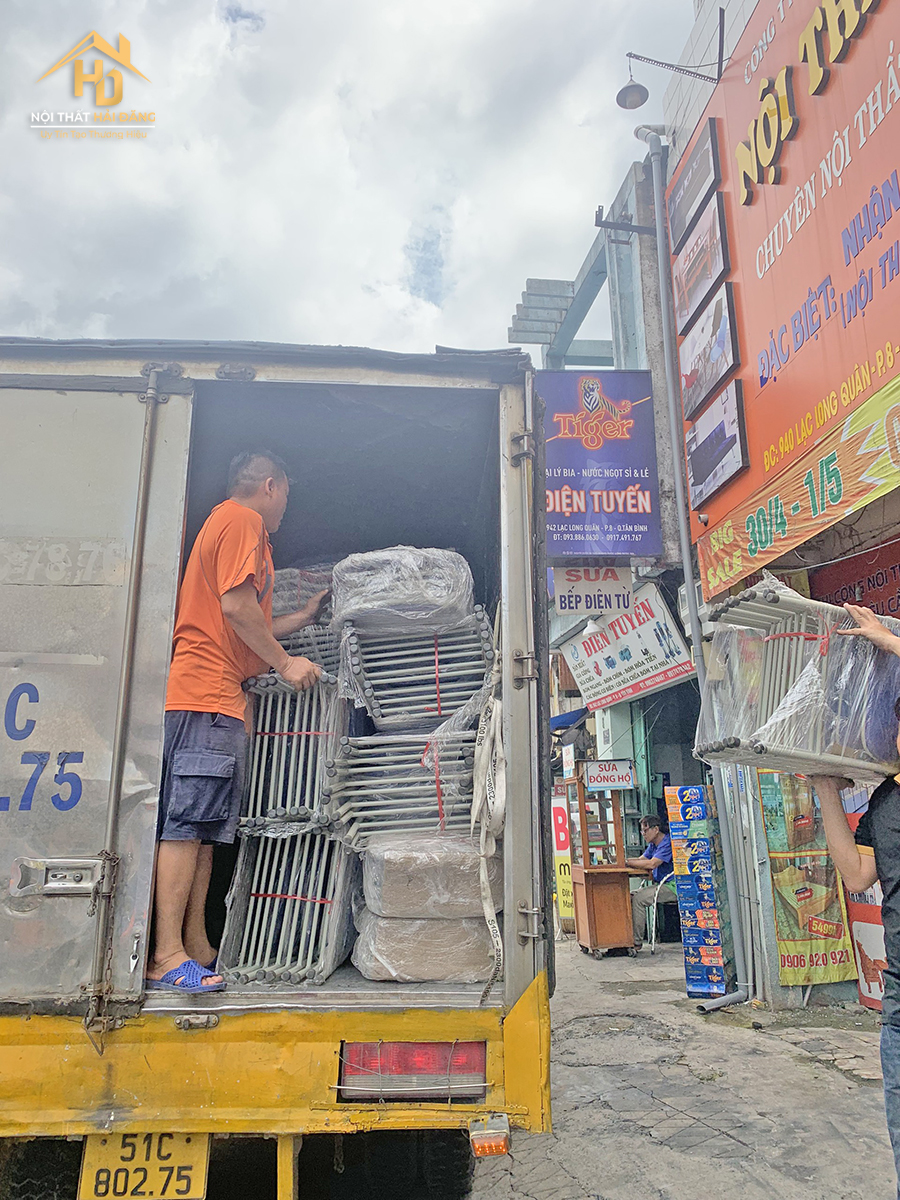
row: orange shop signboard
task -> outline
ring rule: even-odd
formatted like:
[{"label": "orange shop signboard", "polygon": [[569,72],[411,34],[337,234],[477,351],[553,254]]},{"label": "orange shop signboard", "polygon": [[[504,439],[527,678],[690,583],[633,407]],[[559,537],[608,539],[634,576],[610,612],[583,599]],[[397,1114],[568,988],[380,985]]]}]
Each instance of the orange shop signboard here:
[{"label": "orange shop signboard", "polygon": [[[701,468],[708,473],[693,515],[704,593],[710,598],[900,483],[900,234],[900,5],[890,0],[773,0],[758,5],[668,189],[669,219],[682,260],[709,204],[722,205],[728,254],[727,299],[711,314],[701,307],[681,338],[682,386],[700,399],[685,425],[686,436],[705,417]],[[740,379],[742,406],[732,432],[709,417],[732,380]],[[714,271],[705,257],[692,268],[695,274]],[[747,456],[738,452],[742,432]],[[699,182],[688,187],[686,172]],[[715,380],[707,393],[702,380]]]}]

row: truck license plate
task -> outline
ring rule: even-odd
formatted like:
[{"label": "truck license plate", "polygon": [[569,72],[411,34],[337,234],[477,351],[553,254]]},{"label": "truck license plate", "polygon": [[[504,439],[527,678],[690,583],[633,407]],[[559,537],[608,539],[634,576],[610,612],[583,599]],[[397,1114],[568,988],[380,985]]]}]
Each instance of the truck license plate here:
[{"label": "truck license plate", "polygon": [[78,1196],[78,1200],[105,1200],[112,1197],[167,1198],[174,1200],[205,1200],[209,1155],[209,1134],[146,1133],[142,1134],[89,1135],[85,1138]]}]

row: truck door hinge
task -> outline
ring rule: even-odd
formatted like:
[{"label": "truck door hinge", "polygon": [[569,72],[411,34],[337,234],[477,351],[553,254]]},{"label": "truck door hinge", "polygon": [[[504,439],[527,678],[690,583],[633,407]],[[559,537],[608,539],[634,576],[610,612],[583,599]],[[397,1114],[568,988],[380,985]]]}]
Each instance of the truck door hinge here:
[{"label": "truck door hinge", "polygon": [[517,934],[520,944],[525,945],[530,940],[544,940],[544,930],[543,911],[539,908],[532,907],[525,901],[520,901],[517,908],[521,924]]},{"label": "truck door hinge", "polygon": [[174,1017],[174,1024],[179,1030],[186,1031],[212,1029],[216,1028],[220,1022],[217,1014],[188,1014]]},{"label": "truck door hinge", "polygon": [[517,651],[513,655],[513,683],[516,688],[521,688],[528,682],[536,682],[538,678],[538,666],[535,654]]},{"label": "truck door hinge", "polygon": [[511,464],[518,467],[526,457],[534,460],[536,452],[534,434],[532,430],[528,430],[511,436],[511,441],[514,447],[511,457]]},{"label": "truck door hinge", "polygon": [[46,859],[16,858],[13,866],[19,870],[18,879],[10,882],[10,896],[17,897],[37,895],[50,896],[89,896],[101,885],[105,875],[103,862],[98,856],[97,857]]},{"label": "truck door hinge", "polygon": [[225,381],[251,382],[255,380],[256,376],[256,369],[251,365],[232,363],[224,363],[217,368],[216,373],[216,378]]}]

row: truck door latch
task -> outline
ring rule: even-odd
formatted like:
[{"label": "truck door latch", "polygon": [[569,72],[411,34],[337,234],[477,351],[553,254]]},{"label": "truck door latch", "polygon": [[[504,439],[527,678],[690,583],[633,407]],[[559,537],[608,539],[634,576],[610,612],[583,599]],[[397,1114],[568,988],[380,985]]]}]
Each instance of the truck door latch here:
[{"label": "truck door latch", "polygon": [[10,883],[10,896],[17,897],[37,895],[50,896],[90,896],[103,877],[103,862],[99,857],[90,858],[42,859],[18,858],[14,860],[14,867],[18,868],[19,878]]},{"label": "truck door latch", "polygon": [[516,651],[513,655],[513,683],[516,688],[521,688],[528,682],[535,682],[539,679],[537,661],[534,653]]},{"label": "truck door latch", "polygon": [[525,430],[524,432],[512,435],[510,440],[516,448],[511,456],[511,464],[518,467],[526,457],[534,460],[536,451],[533,430]]},{"label": "truck door latch", "polygon": [[539,908],[530,907],[526,901],[520,901],[517,907],[517,911],[524,927],[519,929],[517,934],[519,942],[524,946],[530,940],[544,940],[543,911]]}]

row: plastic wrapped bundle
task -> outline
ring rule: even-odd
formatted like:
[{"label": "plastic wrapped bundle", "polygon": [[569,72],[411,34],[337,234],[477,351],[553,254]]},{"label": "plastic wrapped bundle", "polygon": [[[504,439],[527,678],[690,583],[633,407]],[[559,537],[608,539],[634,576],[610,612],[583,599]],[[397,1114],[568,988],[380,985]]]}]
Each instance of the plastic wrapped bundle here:
[{"label": "plastic wrapped bundle", "polygon": [[[331,588],[334,564],[329,562],[301,568],[281,568],[275,571],[273,590],[273,616],[280,616],[300,609],[317,593]],[[321,614],[320,620],[326,621],[330,619],[330,609]]]},{"label": "plastic wrapped bundle", "polygon": [[[714,636],[711,668],[702,699],[695,755],[709,762],[738,762],[787,773],[844,775],[860,782],[877,782],[898,770],[896,701],[900,693],[900,661],[860,637],[843,637],[838,631],[856,625],[842,608],[808,600],[767,575],[762,586],[746,591],[714,609],[709,617],[720,626]],[[900,621],[885,620],[892,632],[900,632]]]},{"label": "plastic wrapped bundle", "polygon": [[456,628],[471,618],[474,610],[472,574],[466,560],[454,551],[397,546],[389,549],[350,555],[335,566],[333,577],[333,624],[338,630],[349,621],[358,628],[385,633],[439,633]]},{"label": "plastic wrapped bundle", "polygon": [[493,964],[491,936],[483,918],[448,920],[379,917],[365,908],[357,917],[358,938],[352,953],[352,962],[365,978],[378,981],[468,983],[484,982],[491,975]]},{"label": "plastic wrapped bundle", "polygon": [[[369,839],[364,858],[363,882],[366,905],[371,912],[380,917],[445,919],[482,917],[483,909],[480,881],[480,856],[477,847],[468,837],[384,834]],[[488,860],[489,883],[495,912],[502,907],[503,876],[501,859],[495,856]]]}]

